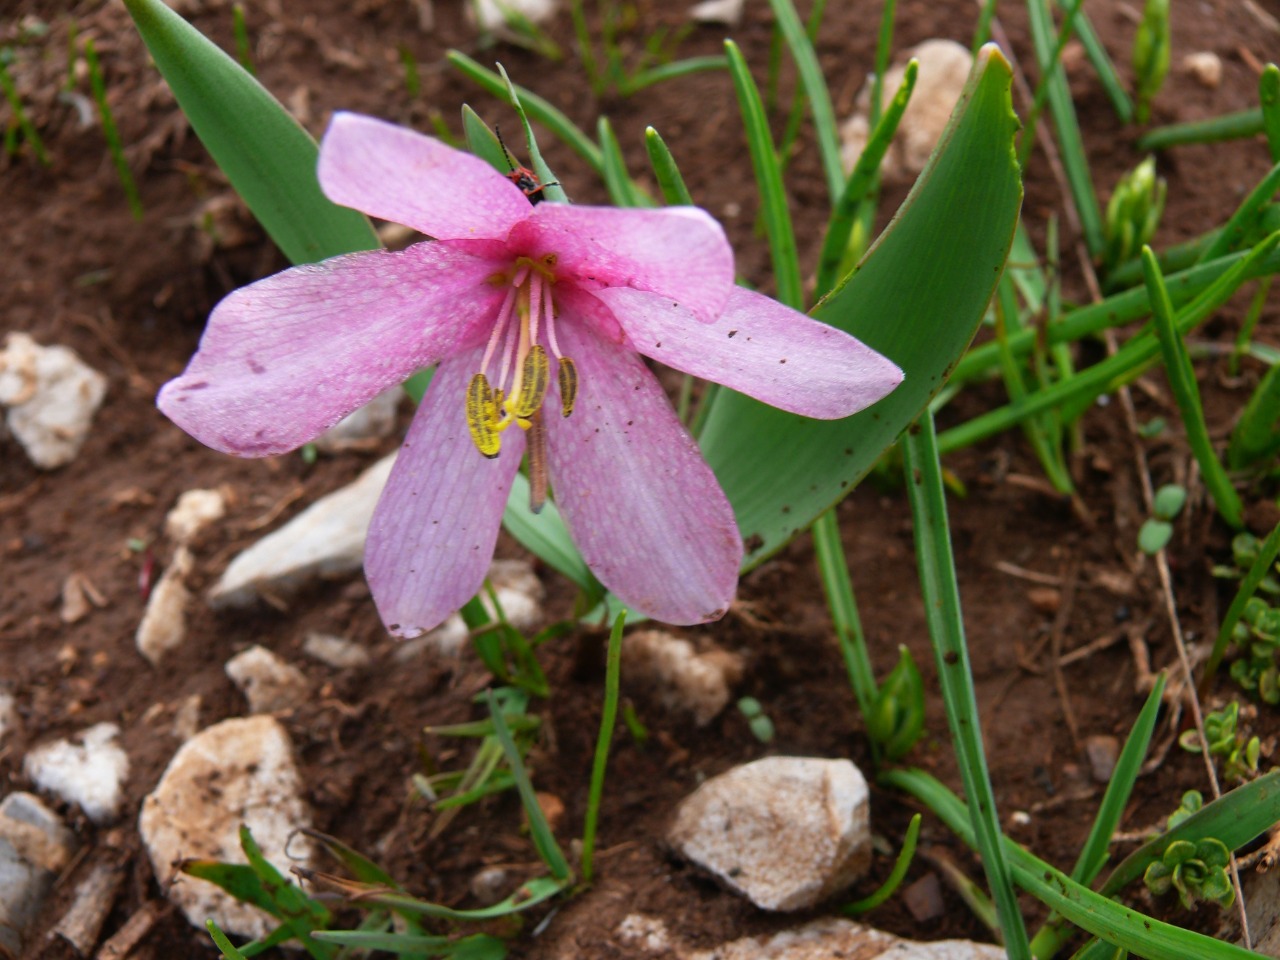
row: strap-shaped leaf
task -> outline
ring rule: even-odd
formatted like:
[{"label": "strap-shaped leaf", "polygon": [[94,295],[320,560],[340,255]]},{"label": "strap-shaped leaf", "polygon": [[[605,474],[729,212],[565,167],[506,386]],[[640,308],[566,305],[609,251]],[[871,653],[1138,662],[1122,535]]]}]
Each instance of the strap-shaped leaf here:
[{"label": "strap-shaped leaf", "polygon": [[361,213],[332,203],[322,193],[316,176],[317,144],[277,100],[240,65],[159,0],[126,0],[126,5],[155,62],[202,143],[274,241],[294,264],[313,262],[344,253],[377,248],[380,243],[369,222]]},{"label": "strap-shaped leaf", "polygon": [[700,436],[703,449],[732,503],[748,550],[746,566],[758,564],[840,499],[928,403],[972,338],[1000,274],[1011,243],[1021,199],[1021,186],[1012,143],[1018,125],[1010,100],[1011,70],[995,46],[982,49],[957,109],[933,157],[890,226],[869,253],[860,269],[813,310],[814,317],[847,331],[898,363],[906,375],[903,385],[874,407],[841,421],[816,421],[785,413],[728,390],[720,391]]}]

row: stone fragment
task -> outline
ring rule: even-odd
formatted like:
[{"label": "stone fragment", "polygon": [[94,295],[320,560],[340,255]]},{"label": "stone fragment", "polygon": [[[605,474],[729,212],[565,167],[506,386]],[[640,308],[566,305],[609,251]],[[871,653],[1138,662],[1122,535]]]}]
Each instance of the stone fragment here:
[{"label": "stone fragment", "polygon": [[0,691],[0,745],[7,735],[16,728],[18,720],[15,697],[6,691]]},{"label": "stone fragment", "polygon": [[107,600],[88,578],[78,571],[70,574],[64,582],[61,595],[60,619],[65,623],[72,624],[84,619],[94,608],[104,606]]},{"label": "stone fragment", "polygon": [[312,658],[336,669],[354,669],[368,666],[371,661],[370,653],[362,646],[339,636],[312,631],[307,634],[304,641],[303,652]]},{"label": "stone fragment", "polygon": [[744,0],[704,0],[689,9],[689,15],[692,20],[699,23],[737,27],[741,22],[744,4]]},{"label": "stone fragment", "polygon": [[200,694],[192,694],[181,701],[174,713],[171,728],[172,735],[181,742],[187,741],[198,732],[203,702]]},{"label": "stone fragment", "polygon": [[466,5],[467,18],[480,32],[492,34],[501,38],[518,40],[527,35],[527,30],[522,29],[524,24],[538,26],[547,22],[556,12],[559,5],[558,0],[477,0]]},{"label": "stone fragment", "polygon": [[391,454],[369,467],[351,484],[322,498],[285,525],[248,548],[233,560],[209,594],[210,603],[215,607],[241,607],[249,605],[265,593],[274,596],[283,595],[317,578],[340,577],[359,570],[362,564],[366,535],[373,511],[388,478],[396,454]]},{"label": "stone fragment", "polygon": [[[650,956],[683,960],[832,960],[837,957],[855,960],[1004,960],[1005,954],[1000,947],[961,940],[949,940],[924,943],[903,939],[843,918],[823,918],[777,934],[741,938],[706,949],[698,949],[679,941],[660,918],[630,913],[617,927],[615,935],[620,943],[629,949],[625,955],[632,958]],[[558,954],[566,960],[577,955],[571,945]]]},{"label": "stone fragment", "polygon": [[704,726],[716,717],[730,702],[733,687],[742,677],[743,665],[740,657],[727,651],[716,649],[699,654],[690,642],[658,629],[633,632],[624,638],[622,650],[624,676],[630,681],[638,681],[654,689],[662,707],[691,715],[697,726]]},{"label": "stone fragment", "polygon": [[176,504],[165,517],[164,525],[166,534],[176,545],[187,545],[204,529],[225,516],[227,505],[226,497],[223,491],[214,489],[192,489],[181,494]]},{"label": "stone fragment", "polygon": [[129,773],[129,760],[127,754],[118,744],[119,728],[115,723],[100,723],[81,732],[77,737],[78,743],[65,739],[42,745],[30,751],[24,761],[24,774],[42,791],[54,794],[66,802],[80,807],[91,821],[98,824],[110,823],[118,814],[123,801],[122,786]]},{"label": "stone fragment", "polygon": [[314,443],[318,450],[331,454],[352,451],[366,451],[374,449],[383,438],[391,435],[395,428],[397,412],[401,403],[407,395],[402,387],[397,385],[381,393],[317,437]]},{"label": "stone fragment", "polygon": [[473,897],[483,906],[490,906],[499,902],[507,897],[513,885],[509,869],[499,865],[491,865],[483,868],[473,875],[469,883],[469,889]]},{"label": "stone fragment", "polygon": [[1182,60],[1183,70],[1203,86],[1209,89],[1216,89],[1221,83],[1223,71],[1222,61],[1218,55],[1211,51],[1188,53]]},{"label": "stone fragment", "polygon": [[63,466],[76,458],[88,434],[95,414],[104,399],[107,383],[106,377],[83,362],[73,350],[63,346],[42,347],[25,333],[15,332],[8,335],[5,349],[0,352],[0,405],[8,407],[7,426],[37,467],[48,470]]},{"label": "stone fragment", "polygon": [[304,674],[296,667],[283,661],[269,650],[257,644],[241,652],[226,663],[225,673],[245,696],[252,714],[269,713],[294,708],[305,702],[309,695],[310,687]]},{"label": "stone fragment", "polygon": [[869,796],[865,778],[850,761],[795,757],[769,757],[732,769],[707,781],[680,804],[667,839],[674,849],[764,910],[790,911],[810,908],[850,885],[864,873],[870,861]]},{"label": "stone fragment", "polygon": [[1109,783],[1117,762],[1120,750],[1119,740],[1115,736],[1102,734],[1088,736],[1083,744],[1091,775],[1095,782],[1102,784]]},{"label": "stone fragment", "polygon": [[1027,590],[1027,598],[1038,612],[1049,615],[1056,614],[1061,606],[1062,593],[1058,588],[1047,587],[1033,587]]},{"label": "stone fragment", "polygon": [[301,785],[287,732],[273,717],[264,715],[223,721],[196,734],[177,751],[153,793],[145,799],[138,825],[160,888],[182,910],[192,924],[203,931],[206,919],[213,918],[224,930],[242,937],[264,938],[276,923],[256,908],[233,899],[215,885],[190,878],[174,883],[176,862],[192,857],[244,863],[238,832],[241,824],[247,826],[268,859],[287,877],[292,866],[310,864],[311,845],[294,831],[310,825],[310,815],[301,797]]},{"label": "stone fragment", "polygon": [[945,914],[945,908],[940,881],[935,873],[930,872],[902,890],[902,900],[915,921],[922,923],[938,919]]},{"label": "stone fragment", "polygon": [[0,956],[23,956],[23,931],[34,919],[58,874],[67,865],[75,851],[75,838],[58,817],[33,794],[15,791],[0,801]]},{"label": "stone fragment", "polygon": [[144,615],[135,634],[135,644],[140,653],[153,665],[157,665],[166,653],[181,646],[186,636],[186,615],[191,596],[185,582],[193,566],[193,559],[188,547],[180,546],[161,577],[152,588]]},{"label": "stone fragment", "polygon": [[[916,85],[893,141],[882,162],[882,172],[887,180],[900,181],[913,177],[922,171],[957,103],[973,63],[972,56],[967,48],[953,41],[936,39],[927,41],[905,52],[886,74],[883,86],[883,102],[887,103],[895,94],[903,79],[907,62],[914,57],[920,61]],[[846,171],[851,170],[867,144],[871,130],[869,116],[872,87],[869,81],[860,92],[853,114],[841,127],[841,155]]]}]

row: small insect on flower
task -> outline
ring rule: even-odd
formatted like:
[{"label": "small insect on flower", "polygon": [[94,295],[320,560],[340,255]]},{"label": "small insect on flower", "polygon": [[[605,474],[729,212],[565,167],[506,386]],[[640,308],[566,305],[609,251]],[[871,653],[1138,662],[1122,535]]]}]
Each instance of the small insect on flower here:
[{"label": "small insect on flower", "polygon": [[495,127],[497,138],[511,171],[505,176],[521,190],[528,199],[531,205],[536,205],[545,199],[544,192],[547,187],[560,185],[555,181],[543,185],[534,170],[516,164],[513,157],[502,138],[500,131]]}]

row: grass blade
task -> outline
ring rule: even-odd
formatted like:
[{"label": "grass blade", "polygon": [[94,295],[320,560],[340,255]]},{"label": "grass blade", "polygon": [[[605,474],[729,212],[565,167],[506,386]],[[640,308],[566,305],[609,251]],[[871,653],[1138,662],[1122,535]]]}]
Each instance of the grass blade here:
[{"label": "grass blade", "polygon": [[1134,106],[1118,74],[1110,57],[1098,36],[1085,10],[1080,8],[1074,16],[1073,31],[1080,41],[1118,118],[1125,124],[1132,122],[1134,114]]},{"label": "grass blade", "polygon": [[495,734],[503,750],[517,786],[529,823],[532,838],[541,858],[548,867],[555,881],[563,883],[571,876],[571,871],[541,809],[519,752],[492,691],[486,691],[486,700],[494,726]]},{"label": "grass blade", "polygon": [[1009,960],[1029,960],[1031,953],[1012,881],[989,776],[960,609],[960,600],[950,540],[943,483],[932,414],[927,412],[903,438],[903,451],[916,538],[916,550],[927,621],[935,653],[936,665],[965,795],[971,799],[972,830],[996,907]]},{"label": "grass blade", "polygon": [[1198,387],[1185,344],[1177,328],[1173,308],[1158,265],[1150,247],[1144,246],[1142,253],[1148,291],[1154,315],[1155,325],[1170,385],[1184,422],[1188,443],[1200,466],[1204,482],[1225,521],[1235,529],[1243,528],[1243,505],[1212,445],[1205,420]]},{"label": "grass blade", "polygon": [[583,834],[581,861],[581,876],[583,883],[590,883],[593,877],[593,860],[598,818],[610,746],[615,726],[618,707],[622,635],[626,622],[626,611],[616,617],[609,636],[606,663],[605,692],[599,732],[593,762]]},{"label": "grass blade", "polygon": [[796,244],[776,150],[770,132],[759,92],[741,52],[733,41],[726,41],[725,48],[743,122],[761,201],[761,211],[770,245],[778,300],[798,310],[803,308],[803,288],[800,274]]},{"label": "grass blade", "polygon": [[1260,107],[1213,118],[1170,125],[1153,129],[1140,138],[1137,144],[1138,151],[1153,152],[1184,144],[1217,142],[1226,140],[1250,138],[1264,131],[1263,112]]},{"label": "grass blade", "polygon": [[654,127],[647,127],[645,133],[646,146],[655,178],[666,202],[671,205],[693,205],[693,201],[672,154]]},{"label": "grass blade", "polygon": [[1270,571],[1280,551],[1280,525],[1277,525],[1259,547],[1258,555],[1243,579],[1223,620],[1211,654],[1206,664],[1200,687],[1203,694],[1212,680],[1231,641],[1237,624],[1249,599],[1254,595],[1262,581]]},{"label": "grass blade", "polygon": [[769,0],[775,19],[795,62],[805,94],[808,99],[817,143],[831,203],[840,195],[845,179],[841,160],[837,126],[828,88],[810,38],[796,11],[792,0]]},{"label": "grass blade", "polygon": [[[1139,714],[1120,754],[1088,836],[1072,869],[1071,880],[1089,886],[1105,865],[1112,836],[1118,827],[1142,766],[1153,734],[1167,681],[1167,674],[1161,673]],[[1074,935],[1074,931],[1061,916],[1051,915],[1031,942],[1032,953],[1037,957],[1052,957]]]},{"label": "grass blade", "polygon": [[1047,0],[1027,0],[1030,27],[1041,72],[1048,75],[1048,100],[1069,187],[1079,215],[1086,245],[1092,255],[1100,254],[1106,243],[1101,211],[1094,188],[1065,71],[1060,62],[1054,62],[1056,37]]},{"label": "grass blade", "polygon": [[1280,163],[1277,163],[1243,201],[1211,243],[1200,255],[1199,261],[1203,262],[1217,258],[1229,252],[1243,240],[1248,230],[1257,220],[1262,210],[1274,197],[1280,186]]},{"label": "grass blade", "polygon": [[[877,692],[877,684],[865,641],[842,541],[839,525],[834,508],[823,513],[814,523],[811,531],[817,563],[828,607],[854,695],[864,720],[869,717]],[[878,759],[879,745],[871,739],[872,748]]]},{"label": "grass blade", "polygon": [[[599,174],[603,176],[603,156],[596,144],[561,111],[546,100],[518,85],[514,85],[519,101],[530,117],[543,125],[581,157]],[[446,54],[446,59],[465,76],[491,94],[504,100],[508,98],[508,83],[496,72],[486,68],[460,51],[452,50]]]},{"label": "grass blade", "polygon": [[104,136],[134,220],[142,220],[143,210],[137,186],[127,161],[120,135],[107,99],[104,73],[92,38],[86,38],[84,46],[84,53],[94,100],[97,106]]}]

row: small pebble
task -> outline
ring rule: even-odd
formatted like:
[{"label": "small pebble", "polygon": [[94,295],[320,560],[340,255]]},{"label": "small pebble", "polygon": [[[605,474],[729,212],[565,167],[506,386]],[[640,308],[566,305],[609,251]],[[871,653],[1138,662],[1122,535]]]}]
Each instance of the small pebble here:
[{"label": "small pebble", "polygon": [[371,658],[367,650],[360,645],[339,636],[312,631],[307,634],[304,641],[303,652],[309,656],[336,669],[354,669],[369,665]]},{"label": "small pebble", "polygon": [[1056,614],[1061,606],[1061,592],[1057,588],[1047,587],[1032,587],[1027,592],[1027,596],[1033,607],[1038,611],[1045,614]]},{"label": "small pebble", "polygon": [[129,758],[118,744],[119,727],[112,723],[100,723],[83,731],[78,738],[78,743],[65,739],[43,745],[29,752],[24,761],[24,773],[40,790],[56,795],[66,802],[80,807],[93,823],[104,824],[116,819],[123,801],[123,784],[129,773]]},{"label": "small pebble", "polygon": [[1204,51],[1187,54],[1182,61],[1182,68],[1200,84],[1209,89],[1215,89],[1219,87],[1222,79],[1223,69],[1222,61],[1218,55],[1210,51]]},{"label": "small pebble", "polygon": [[287,710],[301,705],[311,695],[306,676],[296,667],[282,660],[269,650],[256,644],[226,662],[225,673],[246,697],[251,713],[258,714]]},{"label": "small pebble", "polygon": [[509,894],[512,883],[507,868],[494,865],[485,867],[473,875],[469,883],[469,889],[474,898],[484,906],[490,906],[501,901]]},{"label": "small pebble", "polygon": [[225,515],[227,504],[226,497],[221,490],[193,489],[182,493],[174,507],[168,513],[164,522],[166,535],[176,544],[186,545],[202,531]]},{"label": "small pebble", "polygon": [[902,893],[903,902],[915,920],[921,923],[937,919],[945,914],[945,905],[939,880],[935,873],[930,872],[904,889]]},{"label": "small pebble", "polygon": [[1092,778],[1098,783],[1103,784],[1109,783],[1117,762],[1120,750],[1119,740],[1113,735],[1093,735],[1085,739],[1084,747]]}]

